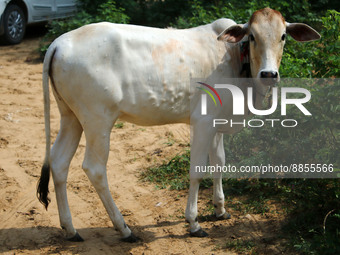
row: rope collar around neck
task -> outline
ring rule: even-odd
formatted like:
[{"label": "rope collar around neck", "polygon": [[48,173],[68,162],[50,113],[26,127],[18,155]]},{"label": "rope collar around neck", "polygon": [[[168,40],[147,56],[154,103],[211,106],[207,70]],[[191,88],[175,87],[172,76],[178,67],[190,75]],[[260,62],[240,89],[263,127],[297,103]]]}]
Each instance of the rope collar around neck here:
[{"label": "rope collar around neck", "polygon": [[251,76],[250,62],[249,55],[249,41],[245,41],[240,44],[240,52],[241,62],[242,66],[240,74],[242,76],[245,72],[245,77],[248,78],[252,77]]}]

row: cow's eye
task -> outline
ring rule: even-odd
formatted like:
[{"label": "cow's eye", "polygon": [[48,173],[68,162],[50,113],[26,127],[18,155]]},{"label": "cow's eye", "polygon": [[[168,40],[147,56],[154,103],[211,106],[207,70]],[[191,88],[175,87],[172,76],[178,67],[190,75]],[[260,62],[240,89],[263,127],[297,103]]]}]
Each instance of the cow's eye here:
[{"label": "cow's eye", "polygon": [[281,38],[281,39],[283,42],[286,38],[286,34],[283,34]]},{"label": "cow's eye", "polygon": [[253,35],[251,33],[249,36],[249,40],[253,42],[254,40],[255,42],[255,39]]}]

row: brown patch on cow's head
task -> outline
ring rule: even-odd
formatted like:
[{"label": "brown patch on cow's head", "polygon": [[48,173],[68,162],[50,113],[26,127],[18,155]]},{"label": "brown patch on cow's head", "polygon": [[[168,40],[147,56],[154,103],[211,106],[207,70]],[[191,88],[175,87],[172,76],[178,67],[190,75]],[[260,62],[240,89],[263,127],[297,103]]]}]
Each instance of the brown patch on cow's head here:
[{"label": "brown patch on cow's head", "polygon": [[280,12],[269,8],[268,7],[254,12],[251,17],[248,23],[249,23],[250,26],[252,23],[256,23],[261,16],[261,18],[265,17],[270,22],[273,18],[278,17],[280,17],[283,23],[285,23],[285,19],[284,18]]}]

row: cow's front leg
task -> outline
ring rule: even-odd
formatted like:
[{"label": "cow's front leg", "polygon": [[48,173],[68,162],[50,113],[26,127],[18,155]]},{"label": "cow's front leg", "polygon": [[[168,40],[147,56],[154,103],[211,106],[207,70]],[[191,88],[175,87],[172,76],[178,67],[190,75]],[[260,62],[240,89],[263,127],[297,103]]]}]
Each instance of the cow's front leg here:
[{"label": "cow's front leg", "polygon": [[[199,186],[200,182],[206,174],[204,169],[207,164],[208,156],[208,150],[210,146],[212,138],[214,137],[214,130],[205,128],[197,124],[193,129],[193,134],[191,144],[191,153],[190,176],[190,182],[189,193],[186,210],[185,214],[186,220],[190,225],[190,235],[196,237],[205,237],[208,235],[200,226],[198,222],[197,214],[197,205]],[[204,131],[203,133],[200,131]]]},{"label": "cow's front leg", "polygon": [[200,226],[198,222],[197,215],[198,214],[197,209],[197,205],[199,186],[201,179],[202,178],[194,178],[190,177],[190,182],[189,195],[185,214],[186,220],[190,225],[190,235],[194,237],[205,237],[209,235],[200,227]]},{"label": "cow's front leg", "polygon": [[[227,213],[224,207],[225,199],[223,191],[222,180],[222,171],[216,171],[213,175],[213,202],[215,213],[217,219],[228,219],[231,217],[229,213]],[[223,167],[225,164],[225,152],[223,142],[223,133],[217,133],[214,138],[210,148],[209,157],[211,166],[216,166],[216,169],[218,169],[217,166]]]}]

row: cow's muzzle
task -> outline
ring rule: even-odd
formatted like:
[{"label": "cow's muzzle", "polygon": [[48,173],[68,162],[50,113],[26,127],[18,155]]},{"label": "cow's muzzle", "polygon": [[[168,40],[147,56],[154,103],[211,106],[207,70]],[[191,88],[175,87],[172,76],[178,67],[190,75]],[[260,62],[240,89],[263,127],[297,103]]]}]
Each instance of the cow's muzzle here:
[{"label": "cow's muzzle", "polygon": [[279,75],[277,71],[261,71],[260,74],[260,80],[263,85],[268,86],[274,86],[279,80]]}]

